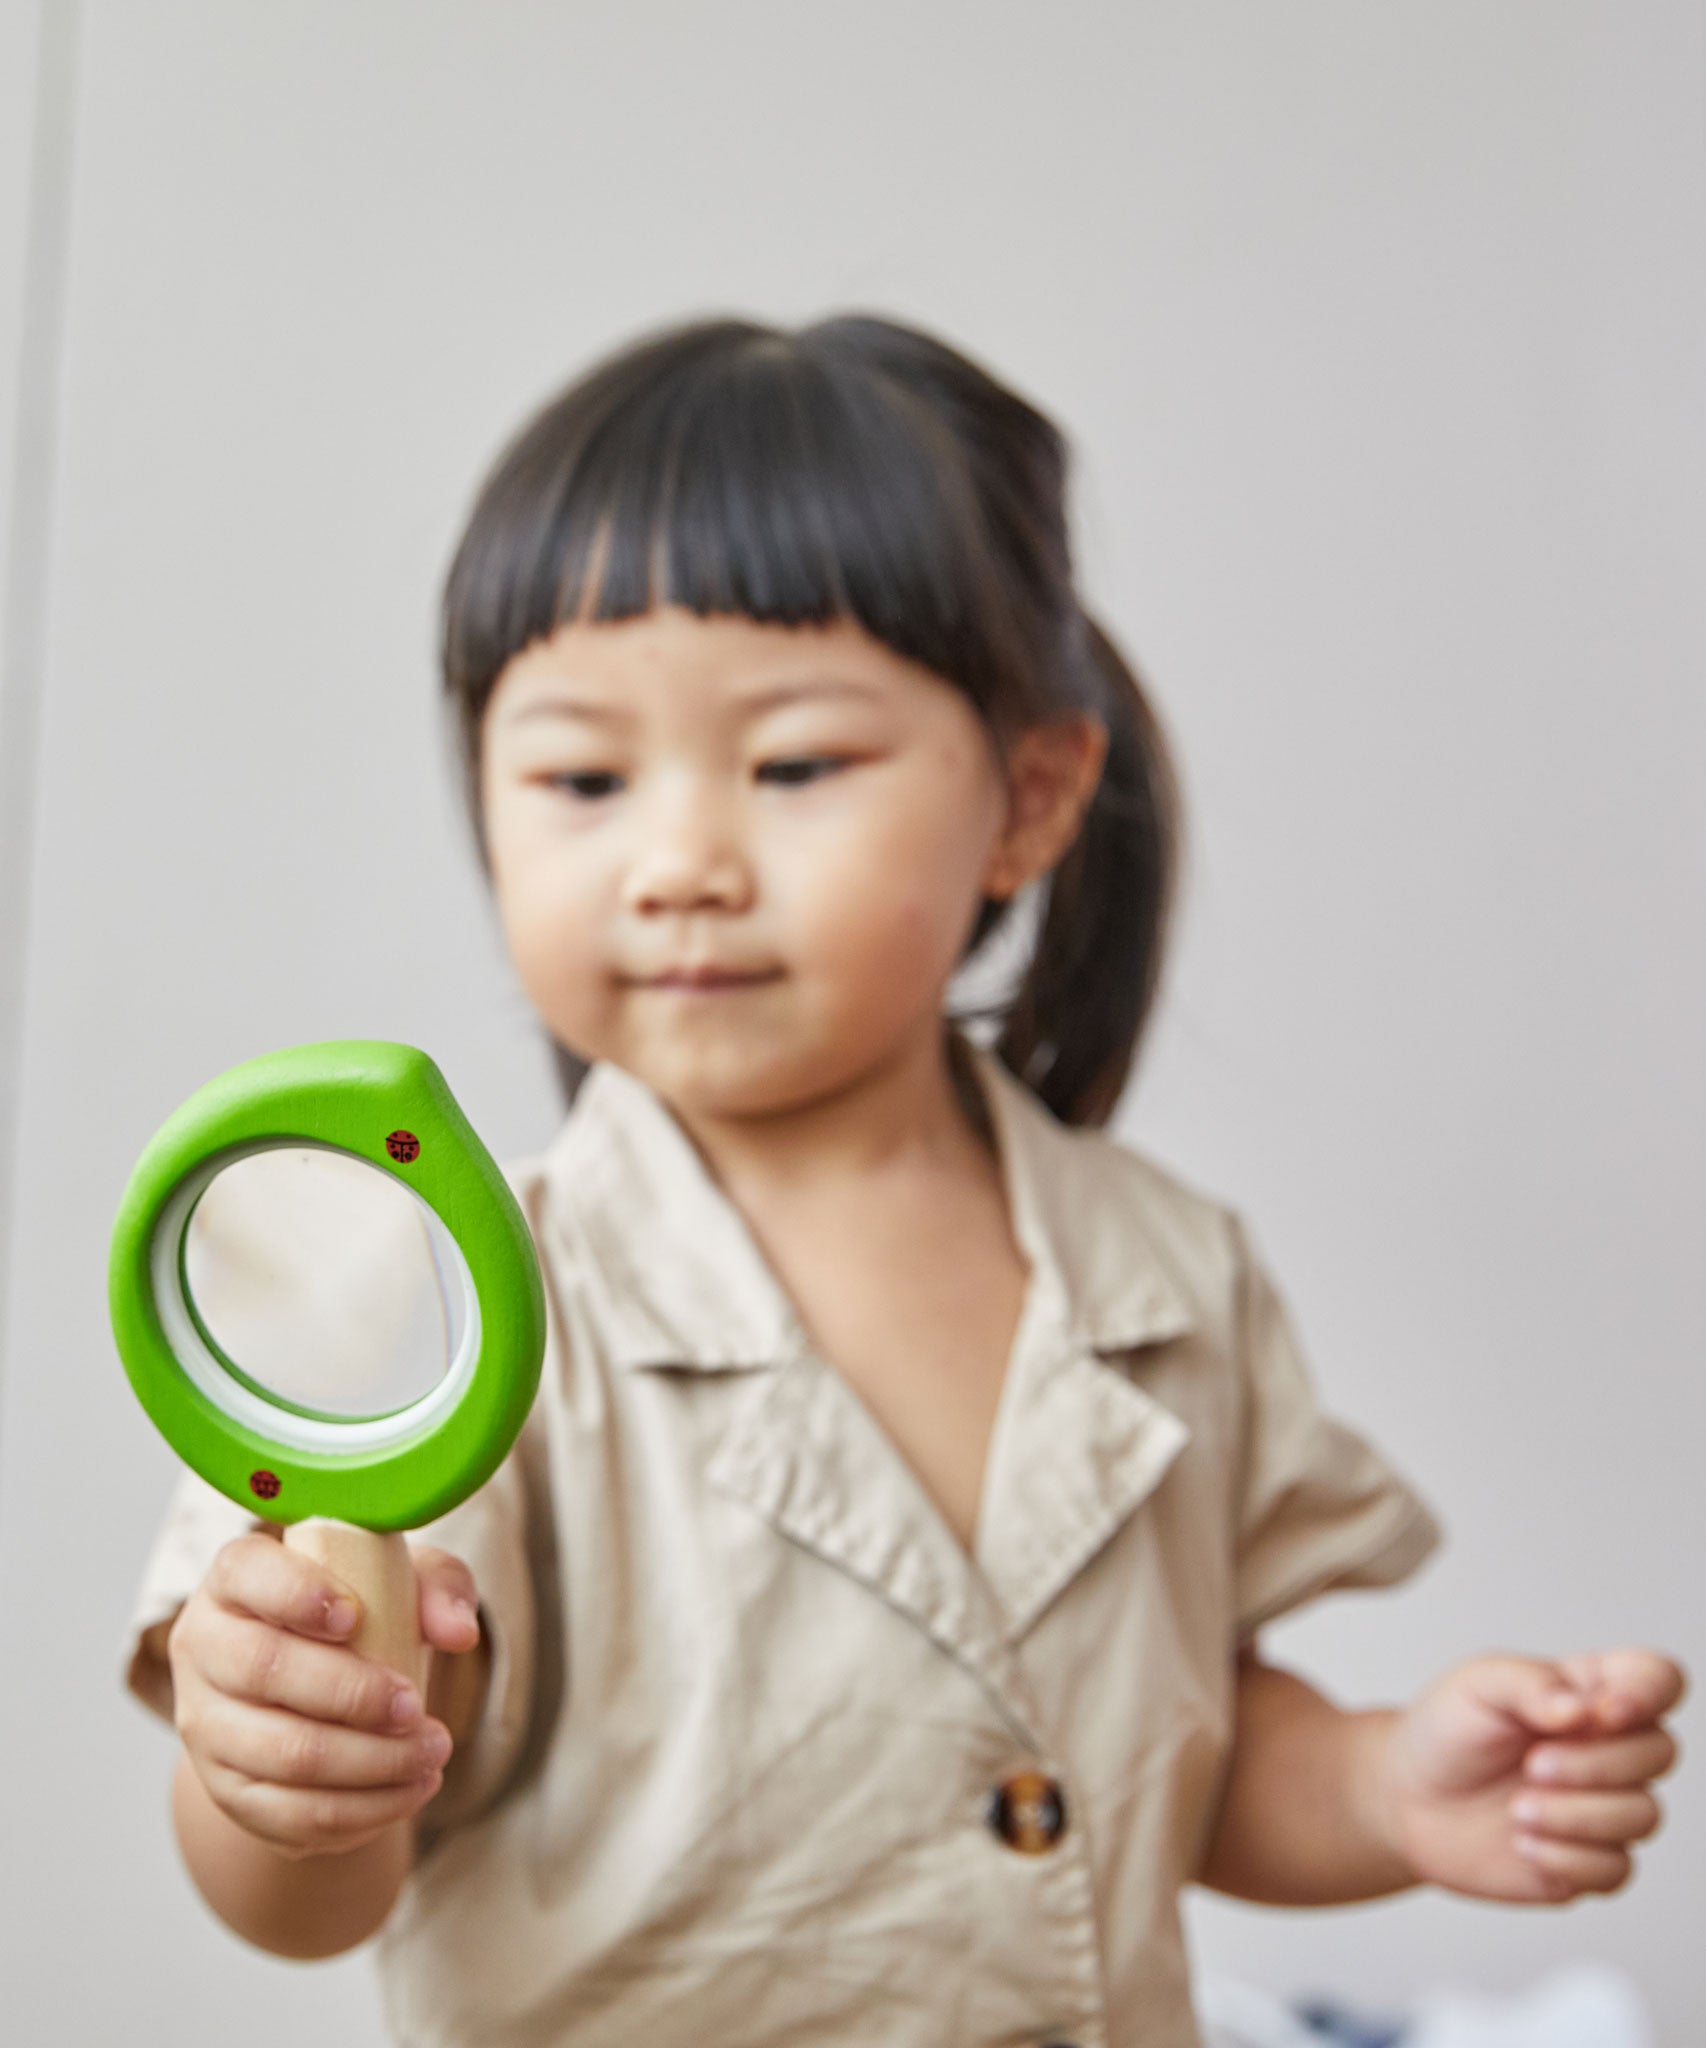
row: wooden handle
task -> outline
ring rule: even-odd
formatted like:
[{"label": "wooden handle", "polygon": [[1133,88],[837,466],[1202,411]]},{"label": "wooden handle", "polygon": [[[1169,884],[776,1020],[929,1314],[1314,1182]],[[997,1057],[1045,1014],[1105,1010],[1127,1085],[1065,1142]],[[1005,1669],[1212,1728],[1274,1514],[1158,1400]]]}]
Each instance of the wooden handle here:
[{"label": "wooden handle", "polygon": [[361,1655],[401,1673],[424,1694],[428,1672],[427,1648],[419,1632],[417,1579],[406,1539],[400,1531],[378,1532],[315,1516],[286,1526],[284,1543],[316,1560],[345,1585],[361,1603],[361,1616],[349,1644]]}]

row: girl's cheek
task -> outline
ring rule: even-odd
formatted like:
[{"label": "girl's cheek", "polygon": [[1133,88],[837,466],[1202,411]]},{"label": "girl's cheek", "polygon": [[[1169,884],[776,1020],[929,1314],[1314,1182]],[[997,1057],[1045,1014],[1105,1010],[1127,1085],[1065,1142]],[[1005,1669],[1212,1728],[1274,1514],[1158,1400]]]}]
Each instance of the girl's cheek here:
[{"label": "girl's cheek", "polygon": [[945,913],[944,899],[924,880],[898,883],[892,869],[856,899],[843,903],[843,919],[834,937],[833,950],[868,980],[915,983],[935,977],[953,952],[957,935]]}]

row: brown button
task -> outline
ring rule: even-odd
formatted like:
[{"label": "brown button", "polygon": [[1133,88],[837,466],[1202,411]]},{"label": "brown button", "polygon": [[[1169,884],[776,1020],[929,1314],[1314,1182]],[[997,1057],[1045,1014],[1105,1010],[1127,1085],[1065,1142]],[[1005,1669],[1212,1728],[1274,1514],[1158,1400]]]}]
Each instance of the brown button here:
[{"label": "brown button", "polygon": [[1012,1848],[1024,1854],[1040,1854],[1052,1849],[1064,1831],[1066,1820],[1064,1802],[1059,1783],[1051,1777],[1034,1771],[1020,1771],[1004,1779],[991,1794],[987,1815],[990,1827]]}]

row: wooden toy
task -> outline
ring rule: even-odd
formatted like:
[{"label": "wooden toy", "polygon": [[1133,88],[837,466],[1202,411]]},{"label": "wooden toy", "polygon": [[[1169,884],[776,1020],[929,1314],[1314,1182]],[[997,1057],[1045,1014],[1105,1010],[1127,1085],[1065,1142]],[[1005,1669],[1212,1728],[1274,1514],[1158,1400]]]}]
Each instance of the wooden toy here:
[{"label": "wooden toy", "polygon": [[545,1344],[544,1290],[530,1231],[513,1193],[430,1058],[411,1046],[380,1040],[343,1040],[287,1048],[237,1065],[199,1089],[158,1130],[135,1165],[117,1213],[109,1253],[109,1309],[116,1342],[134,1392],[167,1441],[201,1477],[258,1516],[283,1525],[285,1541],[318,1557],[363,1603],[354,1648],[418,1680],[424,1676],[413,1569],[403,1532],[443,1515],[489,1478],[513,1444],[536,1394]]}]

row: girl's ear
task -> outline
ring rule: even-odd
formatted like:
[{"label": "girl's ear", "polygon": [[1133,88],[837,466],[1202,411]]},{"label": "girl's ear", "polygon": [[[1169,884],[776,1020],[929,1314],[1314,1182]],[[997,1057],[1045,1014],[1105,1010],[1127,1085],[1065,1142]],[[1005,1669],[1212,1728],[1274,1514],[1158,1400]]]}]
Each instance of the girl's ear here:
[{"label": "girl's ear", "polygon": [[1107,753],[1108,735],[1105,723],[1089,714],[1074,714],[1026,729],[1015,741],[1006,761],[1007,811],[1002,831],[991,848],[984,875],[984,895],[1003,901],[1050,871],[1073,844],[1099,782]]}]

